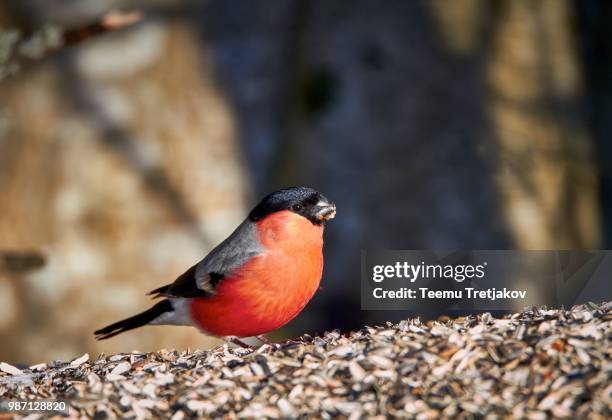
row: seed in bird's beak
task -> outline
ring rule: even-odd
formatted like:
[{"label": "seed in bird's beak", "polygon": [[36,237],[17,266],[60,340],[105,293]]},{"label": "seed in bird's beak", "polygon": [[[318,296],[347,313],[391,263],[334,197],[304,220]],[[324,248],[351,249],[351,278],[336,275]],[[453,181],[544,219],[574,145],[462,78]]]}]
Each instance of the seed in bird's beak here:
[{"label": "seed in bird's beak", "polygon": [[325,203],[323,204],[319,204],[316,206],[320,208],[317,213],[316,216],[318,220],[322,221],[326,221],[330,220],[334,218],[336,214],[336,208],[335,204],[331,203]]}]

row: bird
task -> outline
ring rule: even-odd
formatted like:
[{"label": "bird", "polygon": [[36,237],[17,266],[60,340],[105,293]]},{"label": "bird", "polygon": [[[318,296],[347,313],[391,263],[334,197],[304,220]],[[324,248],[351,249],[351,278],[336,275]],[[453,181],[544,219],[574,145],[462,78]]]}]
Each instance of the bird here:
[{"label": "bird", "polygon": [[174,282],[152,290],[148,295],[161,300],[144,312],[111,324],[94,332],[96,340],[103,340],[146,325],[173,325],[194,326],[207,335],[218,337],[243,347],[251,347],[240,338],[256,337],[264,343],[271,344],[265,335],[284,326],[301,312],[319,288],[323,270],[323,234],[325,224],[336,216],[336,205],[319,192],[309,187],[288,187],[268,194],[251,210],[245,220],[223,241],[202,259],[178,277]]}]

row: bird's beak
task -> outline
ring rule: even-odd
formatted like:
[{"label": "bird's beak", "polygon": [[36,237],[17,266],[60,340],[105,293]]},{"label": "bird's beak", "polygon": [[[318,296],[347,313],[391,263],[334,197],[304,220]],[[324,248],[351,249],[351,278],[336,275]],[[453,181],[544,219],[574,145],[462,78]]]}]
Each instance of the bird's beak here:
[{"label": "bird's beak", "polygon": [[336,214],[336,208],[335,204],[326,202],[321,202],[317,204],[317,209],[316,218],[320,221],[326,221],[330,220],[334,218]]}]

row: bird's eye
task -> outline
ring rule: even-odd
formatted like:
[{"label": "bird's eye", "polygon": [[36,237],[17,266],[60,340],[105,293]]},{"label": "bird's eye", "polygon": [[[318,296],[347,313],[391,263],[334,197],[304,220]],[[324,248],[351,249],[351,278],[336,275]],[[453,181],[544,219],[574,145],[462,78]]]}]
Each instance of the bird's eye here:
[{"label": "bird's eye", "polygon": [[302,205],[301,204],[297,204],[293,205],[293,211],[298,211],[302,210]]}]

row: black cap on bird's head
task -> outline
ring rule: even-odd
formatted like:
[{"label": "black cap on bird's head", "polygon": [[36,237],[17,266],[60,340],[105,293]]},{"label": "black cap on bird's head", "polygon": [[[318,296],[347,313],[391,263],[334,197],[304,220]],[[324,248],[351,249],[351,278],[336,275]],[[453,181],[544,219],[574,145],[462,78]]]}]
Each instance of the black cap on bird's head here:
[{"label": "black cap on bird's head", "polygon": [[248,216],[249,220],[256,222],[275,212],[286,210],[296,213],[308,219],[314,224],[319,225],[333,218],[336,213],[336,209],[335,204],[330,201],[324,196],[316,190],[306,187],[289,187],[272,193],[263,198],[261,202],[252,210]]}]

